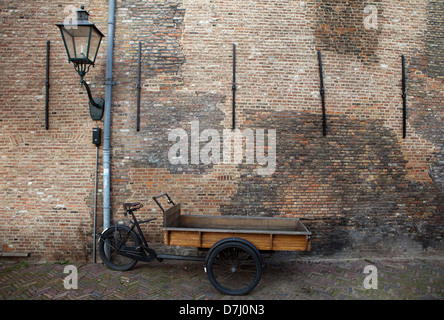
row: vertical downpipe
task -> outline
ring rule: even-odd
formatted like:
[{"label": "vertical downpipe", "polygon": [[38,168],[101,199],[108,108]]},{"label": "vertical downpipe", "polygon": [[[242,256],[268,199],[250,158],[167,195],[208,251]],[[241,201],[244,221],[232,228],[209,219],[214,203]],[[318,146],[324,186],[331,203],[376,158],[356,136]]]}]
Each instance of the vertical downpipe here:
[{"label": "vertical downpipe", "polygon": [[112,78],[113,70],[113,60],[114,38],[115,14],[115,0],[109,0],[108,23],[107,50],[106,73],[106,78],[105,83],[106,87],[105,96],[105,101],[104,134],[103,161],[103,202],[104,230],[110,226],[111,208],[111,190],[110,167],[111,145],[111,120],[112,90],[113,82]]},{"label": "vertical downpipe", "polygon": [[94,207],[93,228],[93,262],[95,265],[96,261],[96,234],[97,230],[96,226],[97,218],[97,199],[98,179],[98,163],[99,149],[99,145],[96,145],[96,156],[95,177],[95,181],[94,202]]}]

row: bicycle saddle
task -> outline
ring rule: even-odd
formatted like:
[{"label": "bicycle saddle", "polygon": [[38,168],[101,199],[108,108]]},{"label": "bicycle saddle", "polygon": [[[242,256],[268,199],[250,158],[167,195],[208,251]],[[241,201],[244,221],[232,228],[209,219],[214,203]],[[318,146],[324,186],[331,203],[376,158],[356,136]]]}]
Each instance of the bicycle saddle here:
[{"label": "bicycle saddle", "polygon": [[139,202],[135,202],[137,203],[123,203],[123,206],[126,211],[130,210],[131,209],[139,209],[143,207],[143,205]]}]

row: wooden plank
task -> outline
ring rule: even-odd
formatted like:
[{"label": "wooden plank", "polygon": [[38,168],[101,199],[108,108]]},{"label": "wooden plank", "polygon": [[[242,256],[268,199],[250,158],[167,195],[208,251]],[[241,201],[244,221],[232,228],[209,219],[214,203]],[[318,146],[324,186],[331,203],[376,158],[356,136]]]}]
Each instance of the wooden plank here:
[{"label": "wooden plank", "polygon": [[269,250],[272,250],[273,246],[273,234],[270,234]]},{"label": "wooden plank", "polygon": [[307,236],[299,235],[275,235],[274,237],[273,246],[273,250],[282,251],[306,251],[307,246],[306,244],[306,240]]},{"label": "wooden plank", "polygon": [[163,218],[163,221],[164,227],[176,227],[180,226],[180,203],[165,211]]},{"label": "wooden plank", "polygon": [[169,231],[165,230],[164,231],[164,245],[168,246],[170,245],[169,242]]},{"label": "wooden plank", "polygon": [[307,237],[307,244],[305,252],[306,251],[311,251],[311,238]]},{"label": "wooden plank", "polygon": [[199,247],[200,240],[199,237],[199,232],[195,231],[169,231],[169,238],[168,242],[170,246],[174,246],[195,247]]},{"label": "wooden plank", "polygon": [[301,225],[298,218],[261,217],[241,216],[214,216],[192,215],[181,215],[180,226],[184,228],[202,228],[213,229],[256,230],[279,231],[306,231]]},{"label": "wooden plank", "polygon": [[235,233],[230,233],[208,232],[204,232],[202,235],[202,248],[210,248],[217,242],[223,239],[233,237],[241,238],[250,242],[259,250],[270,250],[269,239],[269,235],[267,234]]}]

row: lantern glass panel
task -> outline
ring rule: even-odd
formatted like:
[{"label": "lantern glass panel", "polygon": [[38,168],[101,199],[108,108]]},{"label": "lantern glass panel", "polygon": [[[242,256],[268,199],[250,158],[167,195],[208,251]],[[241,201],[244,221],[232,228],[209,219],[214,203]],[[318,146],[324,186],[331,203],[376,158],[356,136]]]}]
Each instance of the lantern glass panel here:
[{"label": "lantern glass panel", "polygon": [[[90,36],[92,28],[91,26],[74,26],[68,27],[64,26],[61,29],[64,39],[68,56],[70,61],[76,62],[80,62],[92,64],[94,62],[89,58],[90,42]],[[97,47],[92,50],[95,54],[97,51]]]},{"label": "lantern glass panel", "polygon": [[91,37],[89,47],[89,51],[88,58],[92,61],[93,65],[95,62],[102,38],[102,35],[94,28],[92,28],[91,31]]}]

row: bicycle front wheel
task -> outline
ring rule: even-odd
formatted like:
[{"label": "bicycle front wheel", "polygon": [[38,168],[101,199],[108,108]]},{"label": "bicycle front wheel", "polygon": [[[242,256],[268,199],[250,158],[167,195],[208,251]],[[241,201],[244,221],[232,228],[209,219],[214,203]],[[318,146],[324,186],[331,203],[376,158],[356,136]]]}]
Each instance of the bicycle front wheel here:
[{"label": "bicycle front wheel", "polygon": [[140,240],[136,233],[125,226],[117,225],[119,226],[114,226],[106,230],[101,236],[99,242],[99,253],[102,260],[110,269],[118,271],[126,271],[134,267],[138,260],[130,257],[126,257],[120,254],[119,248],[140,248]]}]

